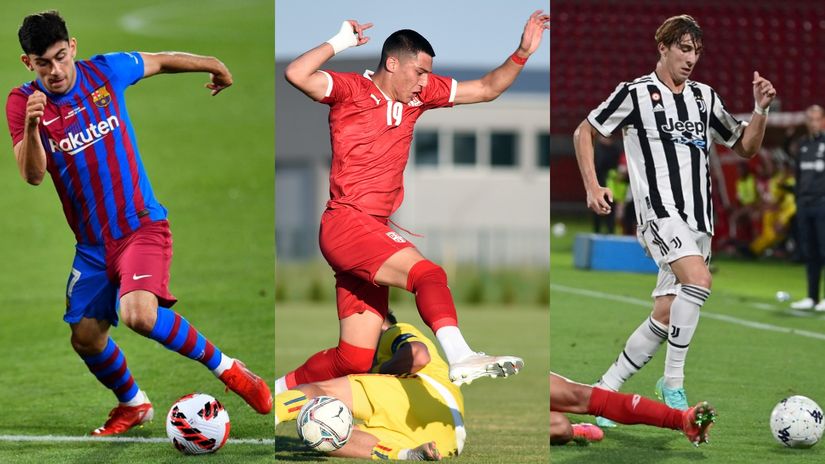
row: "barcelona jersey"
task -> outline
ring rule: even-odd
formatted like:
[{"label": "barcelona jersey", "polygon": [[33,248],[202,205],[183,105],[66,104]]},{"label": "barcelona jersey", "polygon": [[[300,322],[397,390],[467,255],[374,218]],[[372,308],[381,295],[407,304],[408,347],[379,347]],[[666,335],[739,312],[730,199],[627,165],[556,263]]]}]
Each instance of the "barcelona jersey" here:
[{"label": "barcelona jersey", "polygon": [[35,91],[42,91],[47,97],[47,104],[39,125],[39,135],[46,153],[47,167],[61,201],[65,216],[79,244],[100,245],[127,235],[146,223],[166,219],[166,209],[156,200],[139,155],[135,134],[127,112],[124,95],[126,88],[140,80],[144,73],[144,64],[139,52],[102,54],[75,63],[76,79],[74,87],[64,94],[50,94],[38,79],[11,90],[5,110],[14,146],[23,139],[27,99]]}]

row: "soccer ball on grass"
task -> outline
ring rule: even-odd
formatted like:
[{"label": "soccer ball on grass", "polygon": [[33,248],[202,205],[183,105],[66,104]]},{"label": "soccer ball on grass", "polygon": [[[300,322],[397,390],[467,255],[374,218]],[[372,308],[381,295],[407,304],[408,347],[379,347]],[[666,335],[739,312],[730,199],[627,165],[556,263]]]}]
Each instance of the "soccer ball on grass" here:
[{"label": "soccer ball on grass", "polygon": [[823,422],[823,411],[814,401],[804,396],[791,396],[780,401],[774,408],[771,414],[770,423],[772,434],[777,441],[787,447],[796,448],[809,448],[815,445],[821,438],[825,429],[825,422]]},{"label": "soccer ball on grass", "polygon": [[175,448],[185,454],[202,454],[215,452],[225,444],[230,432],[230,420],[228,414],[221,403],[209,394],[193,393],[182,397],[171,407],[166,419],[166,427],[167,435]]},{"label": "soccer ball on grass", "polygon": [[345,404],[339,400],[328,396],[319,396],[308,401],[301,410],[297,419],[297,428],[299,436],[307,446],[321,452],[329,452],[339,449],[345,445],[351,436],[352,428],[352,417],[351,413]]}]

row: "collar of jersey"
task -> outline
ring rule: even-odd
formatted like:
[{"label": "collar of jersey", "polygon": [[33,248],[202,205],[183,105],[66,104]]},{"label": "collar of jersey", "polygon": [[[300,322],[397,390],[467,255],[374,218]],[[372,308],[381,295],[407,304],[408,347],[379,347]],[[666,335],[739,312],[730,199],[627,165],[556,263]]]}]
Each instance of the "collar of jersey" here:
[{"label": "collar of jersey", "polygon": [[655,80],[655,81],[659,83],[661,87],[664,87],[667,91],[673,95],[682,95],[687,88],[689,84],[690,80],[689,79],[685,81],[685,85],[682,91],[677,93],[675,92],[666,84],[659,78],[657,72],[656,74],[655,69],[651,74]]},{"label": "collar of jersey", "polygon": [[375,73],[372,71],[368,69],[364,71],[363,76],[364,77],[372,82],[373,84],[379,91],[384,97],[384,98],[389,101],[393,101],[392,100],[372,79],[372,75]]},{"label": "collar of jersey", "polygon": [[76,79],[73,87],[65,93],[59,94],[55,94],[48,91],[39,78],[36,81],[39,90],[43,92],[51,102],[59,105],[62,104],[74,102],[74,97],[80,86],[83,76],[76,62],[75,64]]}]

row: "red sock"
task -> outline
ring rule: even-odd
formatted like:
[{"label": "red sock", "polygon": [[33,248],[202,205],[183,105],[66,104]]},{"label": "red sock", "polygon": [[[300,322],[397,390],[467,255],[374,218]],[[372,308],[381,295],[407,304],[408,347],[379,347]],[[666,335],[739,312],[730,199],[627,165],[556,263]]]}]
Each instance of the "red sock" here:
[{"label": "red sock", "polygon": [[291,389],[298,385],[327,380],[353,374],[359,374],[368,372],[372,366],[375,349],[357,347],[340,340],[338,346],[317,353],[311,357],[300,367],[286,375],[287,388]]},{"label": "red sock", "polygon": [[421,318],[434,333],[443,326],[457,326],[457,315],[452,296],[447,284],[447,276],[441,267],[428,260],[422,260],[413,265],[408,274],[407,290],[415,294],[416,304]]},{"label": "red sock", "polygon": [[599,388],[593,388],[588,406],[588,414],[595,416],[601,416],[619,423],[630,425],[637,424],[644,424],[664,428],[682,430],[682,411],[671,408],[664,404],[638,395],[625,394]]}]

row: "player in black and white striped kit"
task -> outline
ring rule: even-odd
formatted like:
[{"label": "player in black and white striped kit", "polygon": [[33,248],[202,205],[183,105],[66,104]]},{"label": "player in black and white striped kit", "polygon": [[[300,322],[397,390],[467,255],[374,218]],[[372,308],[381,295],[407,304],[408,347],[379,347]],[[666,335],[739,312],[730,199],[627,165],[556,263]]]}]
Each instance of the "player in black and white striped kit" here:
[{"label": "player in black and white striped kit", "polygon": [[745,158],[753,157],[760,148],[765,130],[768,108],[776,93],[771,83],[754,72],[753,85],[755,108],[750,123],[740,122],[727,111],[721,99],[711,87],[688,79],[702,52],[702,30],[692,17],[683,15],[668,18],[654,34],[660,56],[655,71],[633,81],[619,84],[614,92],[581,123],[574,133],[575,151],[586,190],[588,207],[599,214],[609,214],[614,196],[609,189],[598,184],[595,173],[593,140],[597,133],[605,136],[622,129],[632,194],[635,202],[639,240],[659,266],[652,313],[630,336],[622,352],[596,385],[614,391],[650,360],[663,342],[668,341],[664,375],[657,384],[657,391],[669,406],[681,409],[689,408],[684,388],[684,366],[686,354],[698,322],[700,309],[710,294],[711,276],[708,268],[713,230],[713,215],[708,157],[711,142],[723,144]]}]

